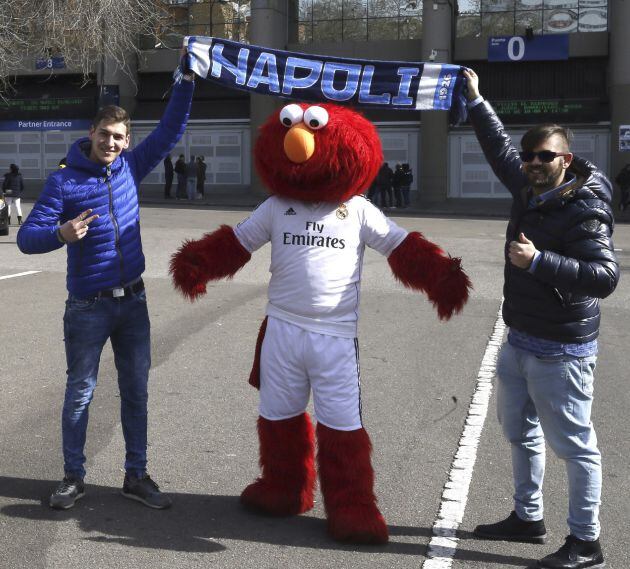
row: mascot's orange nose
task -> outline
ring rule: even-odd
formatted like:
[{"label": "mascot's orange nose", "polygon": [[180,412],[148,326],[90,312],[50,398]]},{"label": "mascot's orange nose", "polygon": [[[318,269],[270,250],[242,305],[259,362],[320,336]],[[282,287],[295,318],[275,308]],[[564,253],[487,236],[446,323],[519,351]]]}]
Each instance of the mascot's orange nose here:
[{"label": "mascot's orange nose", "polygon": [[300,164],[308,160],[314,154],[315,146],[314,133],[303,123],[299,123],[290,128],[284,138],[284,150],[290,161]]}]

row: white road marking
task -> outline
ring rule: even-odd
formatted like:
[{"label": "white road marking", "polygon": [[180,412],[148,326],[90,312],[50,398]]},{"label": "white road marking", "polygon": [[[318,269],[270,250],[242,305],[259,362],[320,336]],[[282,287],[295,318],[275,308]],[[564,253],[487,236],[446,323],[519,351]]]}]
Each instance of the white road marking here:
[{"label": "white road marking", "polygon": [[24,272],[10,275],[0,276],[0,280],[8,279],[17,277],[26,276],[28,275],[40,273],[42,271],[28,271]]},{"label": "white road marking", "polygon": [[496,364],[505,329],[505,325],[502,318],[501,303],[493,331],[488,342],[477,377],[477,383],[465,422],[464,428],[449,472],[449,476],[444,488],[438,514],[433,526],[433,536],[428,546],[427,557],[421,569],[446,569],[451,568],[456,551],[458,542],[456,534],[458,527],[462,523],[480,439],[487,412],[492,389],[492,380],[495,376]]}]

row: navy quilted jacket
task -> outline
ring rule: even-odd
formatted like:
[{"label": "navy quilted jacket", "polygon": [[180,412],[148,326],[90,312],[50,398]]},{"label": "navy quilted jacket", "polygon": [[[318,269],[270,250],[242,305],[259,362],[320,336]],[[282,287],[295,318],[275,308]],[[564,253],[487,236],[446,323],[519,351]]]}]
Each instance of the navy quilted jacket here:
[{"label": "navy quilted jacket", "polygon": [[145,264],[141,241],[138,199],[138,190],[141,180],[155,168],[174,147],[183,134],[187,123],[194,87],[193,82],[184,81],[175,86],[164,115],[156,129],[131,151],[124,151],[108,168],[89,159],[90,143],[88,138],[79,139],[71,146],[67,158],[67,167],[50,175],[40,196],[27,219],[18,232],[17,243],[21,251],[28,254],[49,252],[63,246],[56,236],[57,227],[90,208],[100,217],[92,222],[85,238],[67,245],[67,290],[76,297],[89,297],[99,291],[124,285],[137,279],[144,272]]},{"label": "navy quilted jacket", "polygon": [[[485,155],[495,174],[514,196],[506,237],[503,317],[507,325],[536,337],[566,343],[583,343],[596,339],[599,333],[600,312],[599,299],[604,298],[613,292],[619,280],[619,269],[611,239],[614,222],[611,206],[612,190],[610,182],[596,166],[586,160],[575,157],[569,169],[576,178],[566,193],[532,208],[528,207],[528,180],[521,171],[521,162],[518,152],[489,103],[483,102],[470,110],[469,116]],[[532,273],[512,265],[507,257],[509,242],[516,240],[522,231],[542,254]]]}]

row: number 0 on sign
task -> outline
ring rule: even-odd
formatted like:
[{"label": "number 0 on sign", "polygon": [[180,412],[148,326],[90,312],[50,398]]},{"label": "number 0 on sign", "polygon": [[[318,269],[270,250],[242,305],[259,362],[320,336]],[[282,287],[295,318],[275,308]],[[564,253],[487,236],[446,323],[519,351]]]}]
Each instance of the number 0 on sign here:
[{"label": "number 0 on sign", "polygon": [[507,48],[508,54],[509,59],[513,61],[518,61],[524,58],[525,52],[525,41],[522,37],[518,36],[514,36],[509,39]]},{"label": "number 0 on sign", "polygon": [[568,59],[569,49],[569,34],[554,34],[542,36],[536,35],[529,39],[522,36],[505,36],[489,37],[488,42],[488,61],[528,61],[561,60]]}]

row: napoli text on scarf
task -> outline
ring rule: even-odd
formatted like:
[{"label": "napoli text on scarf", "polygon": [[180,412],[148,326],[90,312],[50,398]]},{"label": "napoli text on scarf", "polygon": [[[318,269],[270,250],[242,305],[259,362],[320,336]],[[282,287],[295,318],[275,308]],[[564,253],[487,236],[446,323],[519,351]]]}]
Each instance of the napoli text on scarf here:
[{"label": "napoli text on scarf", "polygon": [[450,110],[452,122],[459,122],[465,118],[465,105],[462,94],[464,83],[461,66],[448,64],[380,61],[375,61],[314,55],[270,49],[219,38],[190,36],[188,40],[188,67],[198,75],[227,87],[296,100],[350,104],[356,107],[372,108],[376,107],[403,110]]}]

